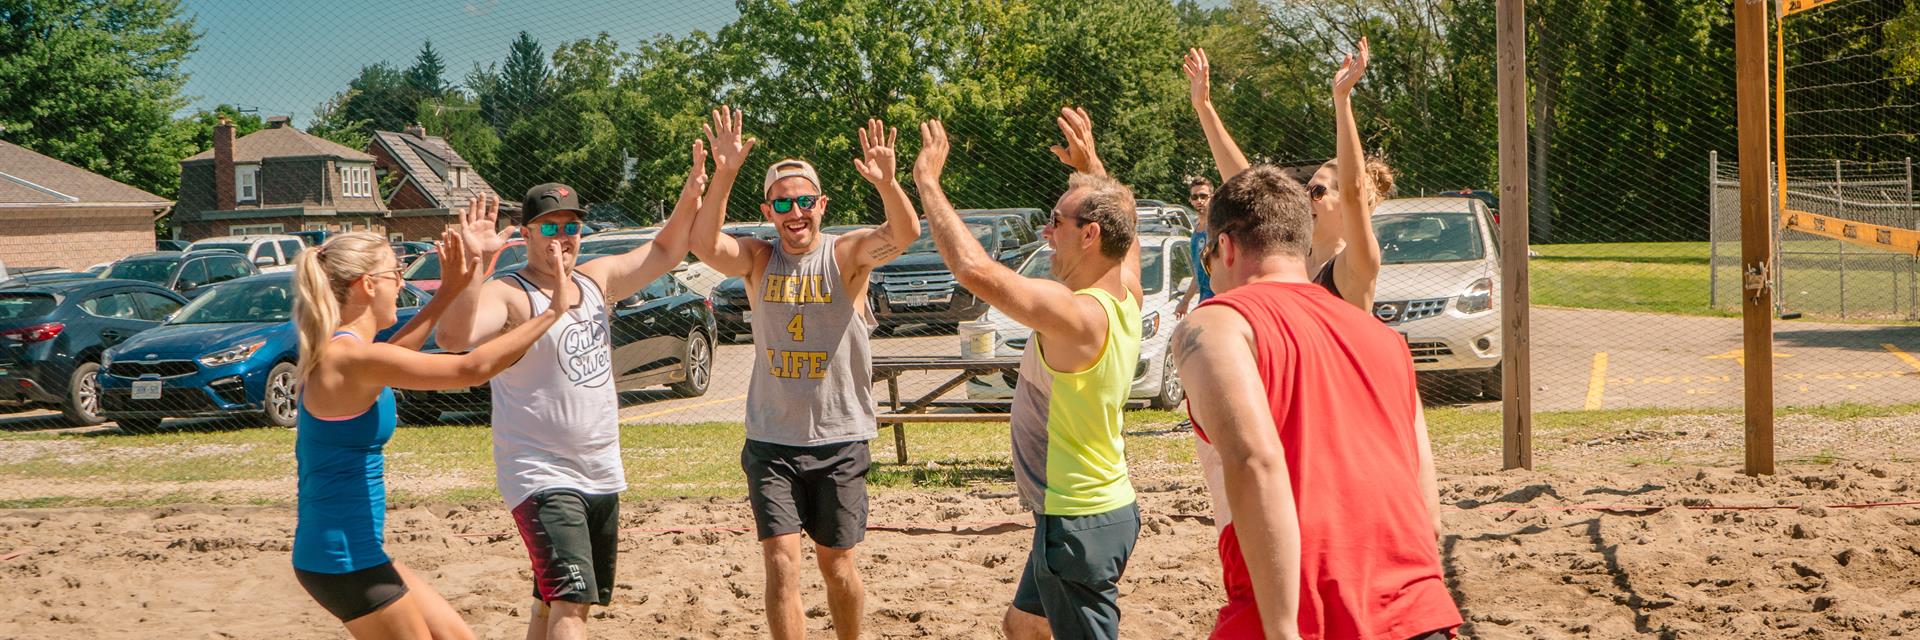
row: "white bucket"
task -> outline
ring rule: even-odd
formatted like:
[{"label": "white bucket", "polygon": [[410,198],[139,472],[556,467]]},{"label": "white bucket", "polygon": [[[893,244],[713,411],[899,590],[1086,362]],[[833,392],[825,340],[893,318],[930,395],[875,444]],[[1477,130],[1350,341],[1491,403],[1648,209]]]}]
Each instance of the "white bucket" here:
[{"label": "white bucket", "polygon": [[982,321],[959,322],[958,333],[961,339],[961,358],[970,360],[989,359],[995,356],[996,331],[993,323]]}]

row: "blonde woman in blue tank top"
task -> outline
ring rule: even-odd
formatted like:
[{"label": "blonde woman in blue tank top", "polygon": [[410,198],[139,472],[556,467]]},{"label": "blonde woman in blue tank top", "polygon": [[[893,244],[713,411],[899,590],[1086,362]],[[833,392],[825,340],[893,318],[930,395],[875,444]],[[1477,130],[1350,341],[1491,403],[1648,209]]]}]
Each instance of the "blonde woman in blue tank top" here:
[{"label": "blonde woman in blue tank top", "polygon": [[[427,354],[419,352],[443,311],[460,291],[484,279],[493,256],[470,255],[464,248],[476,234],[495,234],[497,202],[472,202],[462,214],[460,230],[444,233],[441,245],[445,275],[440,294],[385,343],[373,343],[373,335],[397,321],[397,295],[402,285],[398,261],[386,239],[371,233],[348,233],[299,255],[294,278],[295,320],[300,339],[301,397],[297,425],[298,503],[292,562],[301,585],[357,639],[472,638],[473,634],[448,603],[419,576],[387,556],[382,546],[385,500],[383,447],[396,425],[393,387],[415,390],[453,389],[478,385],[512,364],[578,300],[557,300],[548,312],[464,355]],[[568,274],[572,265],[555,265]]]}]

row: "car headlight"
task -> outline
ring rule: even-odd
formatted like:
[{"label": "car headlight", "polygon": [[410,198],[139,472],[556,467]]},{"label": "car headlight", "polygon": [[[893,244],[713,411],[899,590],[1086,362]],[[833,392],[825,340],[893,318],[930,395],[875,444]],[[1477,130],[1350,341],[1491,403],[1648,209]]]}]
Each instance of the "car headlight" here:
[{"label": "car headlight", "polygon": [[110,369],[113,361],[114,352],[111,349],[102,354],[100,366],[102,370]]},{"label": "car headlight", "polygon": [[1156,335],[1160,325],[1160,320],[1161,316],[1160,312],[1156,311],[1143,317],[1142,323],[1141,338],[1143,340],[1152,338]]},{"label": "car headlight", "polygon": [[1457,298],[1456,307],[1461,313],[1478,313],[1493,309],[1493,284],[1490,278],[1484,278],[1476,281],[1463,293]]},{"label": "car headlight", "polygon": [[880,284],[884,279],[883,274],[877,271],[872,271],[869,275],[869,284]]},{"label": "car headlight", "polygon": [[250,357],[265,344],[265,340],[228,348],[199,358],[200,363],[209,367],[217,367],[242,362]]}]

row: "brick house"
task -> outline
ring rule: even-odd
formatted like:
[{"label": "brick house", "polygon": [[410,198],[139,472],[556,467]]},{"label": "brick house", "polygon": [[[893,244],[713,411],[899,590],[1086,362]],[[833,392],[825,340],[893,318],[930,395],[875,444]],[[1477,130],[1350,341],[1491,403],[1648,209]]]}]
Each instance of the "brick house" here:
[{"label": "brick house", "polygon": [[10,268],[51,267],[77,270],[155,248],[154,221],[173,204],[163,198],[19,146],[0,140],[0,261]]},{"label": "brick house", "polygon": [[[376,132],[365,151],[375,159],[375,175],[389,190],[385,202],[389,216],[388,223],[389,234],[411,240],[434,240],[446,225],[456,223],[458,210],[471,198],[496,193],[493,188],[444,138],[428,135],[423,126],[412,125],[403,132]],[[504,219],[520,209],[517,200],[502,197],[500,205]]]},{"label": "brick house", "polygon": [[213,148],[181,161],[180,189],[173,220],[177,238],[189,240],[228,235],[279,233],[303,230],[366,231],[387,234],[387,213],[374,172],[375,157],[293,128],[286,117],[269,117],[266,128],[236,139],[233,125],[224,121],[214,127]]}]

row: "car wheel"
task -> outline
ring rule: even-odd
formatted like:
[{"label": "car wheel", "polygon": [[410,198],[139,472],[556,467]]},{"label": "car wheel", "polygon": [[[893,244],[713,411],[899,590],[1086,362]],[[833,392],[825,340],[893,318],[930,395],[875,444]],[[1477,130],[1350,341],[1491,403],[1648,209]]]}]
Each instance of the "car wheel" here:
[{"label": "car wheel", "polygon": [[101,368],[96,362],[82,362],[74,371],[69,380],[67,398],[61,409],[65,421],[72,426],[90,426],[100,424],[105,421],[101,415],[99,393],[98,374]]},{"label": "car wheel", "polygon": [[1176,372],[1170,351],[1163,365],[1163,375],[1160,393],[1150,403],[1151,408],[1163,410],[1174,410],[1179,408],[1185,397],[1183,387]]},{"label": "car wheel", "polygon": [[1502,369],[1501,365],[1496,366],[1483,372],[1480,377],[1480,396],[1489,400],[1501,400],[1503,396]]},{"label": "car wheel", "polygon": [[264,401],[265,409],[263,416],[271,425],[284,428],[293,427],[297,420],[297,367],[293,363],[283,362],[275,366],[268,375]]},{"label": "car wheel", "polygon": [[158,432],[164,419],[158,418],[121,418],[113,420],[124,434],[149,434]]},{"label": "car wheel", "polygon": [[681,397],[696,397],[704,395],[707,391],[711,382],[712,352],[711,344],[705,333],[699,330],[694,330],[688,335],[683,366],[684,380],[669,387],[674,394]]}]

